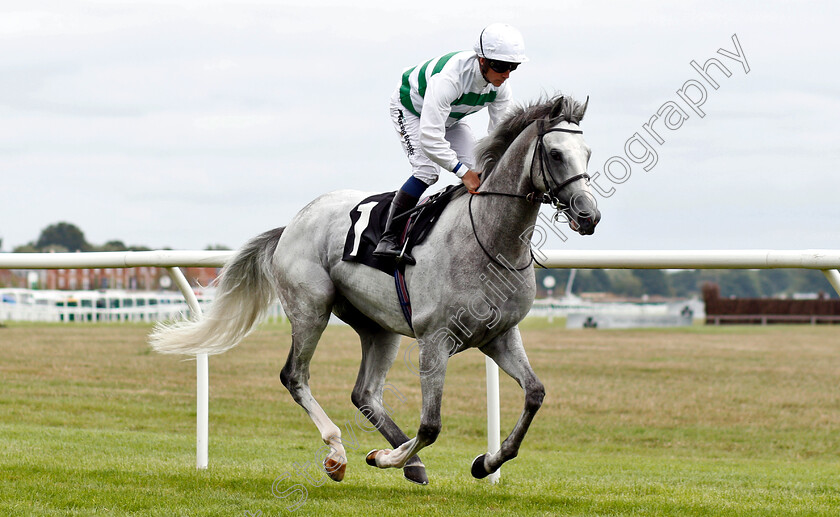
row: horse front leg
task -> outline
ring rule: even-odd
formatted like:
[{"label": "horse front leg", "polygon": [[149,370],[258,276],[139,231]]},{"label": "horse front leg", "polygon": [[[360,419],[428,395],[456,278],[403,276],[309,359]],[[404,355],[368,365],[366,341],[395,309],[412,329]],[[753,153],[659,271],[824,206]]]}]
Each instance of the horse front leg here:
[{"label": "horse front leg", "polygon": [[520,446],[536,413],[541,406],[545,393],[544,386],[537,377],[529,362],[523,346],[518,327],[514,327],[507,332],[499,336],[479,349],[489,357],[493,359],[500,368],[517,381],[524,391],[525,399],[523,412],[510,434],[502,443],[499,451],[487,453],[479,456],[474,460],[471,469],[472,475],[477,478],[483,478],[499,469],[502,464],[517,456]]},{"label": "horse front leg", "polygon": [[417,339],[420,344],[419,365],[420,369],[422,400],[421,421],[415,438],[409,440],[393,450],[374,450],[368,453],[366,460],[369,465],[381,468],[401,468],[423,448],[430,445],[436,441],[442,427],[440,413],[446,369],[449,356],[448,351],[445,347],[430,343],[426,346],[422,339]]}]

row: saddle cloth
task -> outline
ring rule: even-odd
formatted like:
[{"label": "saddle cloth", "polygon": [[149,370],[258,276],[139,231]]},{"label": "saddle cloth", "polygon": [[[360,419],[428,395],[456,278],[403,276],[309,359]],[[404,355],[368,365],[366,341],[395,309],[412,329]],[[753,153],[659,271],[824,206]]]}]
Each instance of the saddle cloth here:
[{"label": "saddle cloth", "polygon": [[[396,192],[389,192],[374,195],[364,199],[349,212],[351,223],[345,242],[343,260],[358,262],[375,268],[392,275],[396,267],[395,261],[388,257],[379,257],[372,255],[386,226],[389,209]],[[438,193],[422,200],[418,205],[417,210],[408,219],[405,224],[398,224],[403,230],[400,242],[403,244],[408,243],[405,247],[406,253],[410,253],[413,248],[424,241],[455,192],[459,189],[464,189],[463,185],[452,185]]]}]

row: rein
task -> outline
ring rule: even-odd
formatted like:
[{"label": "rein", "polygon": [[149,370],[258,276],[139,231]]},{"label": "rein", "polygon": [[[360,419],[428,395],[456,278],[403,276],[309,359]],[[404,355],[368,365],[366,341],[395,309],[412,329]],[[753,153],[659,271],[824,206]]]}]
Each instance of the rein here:
[{"label": "rein", "polygon": [[[501,192],[467,190],[471,195],[468,204],[468,211],[474,237],[485,255],[497,266],[510,269],[490,254],[478,236],[472,210],[472,201],[476,195],[496,196],[523,199],[530,203],[549,204],[555,207],[558,213],[568,211],[570,207],[559,199],[559,192],[568,185],[580,179],[590,180],[590,176],[586,173],[577,174],[551,187],[549,178],[555,183],[552,176],[545,171],[551,169],[548,165],[545,147],[543,139],[546,134],[553,132],[559,132],[577,134],[583,134],[583,130],[578,130],[563,128],[554,128],[545,131],[541,119],[538,123],[538,138],[532,161],[530,174],[532,186],[535,185],[534,178],[534,163],[539,156],[540,160],[540,173],[544,184],[549,191],[545,193],[533,191],[525,195]],[[541,267],[545,269],[543,265],[536,261],[533,251],[529,247],[530,259],[527,265],[521,268],[513,268],[518,272],[528,269],[535,262]]]}]

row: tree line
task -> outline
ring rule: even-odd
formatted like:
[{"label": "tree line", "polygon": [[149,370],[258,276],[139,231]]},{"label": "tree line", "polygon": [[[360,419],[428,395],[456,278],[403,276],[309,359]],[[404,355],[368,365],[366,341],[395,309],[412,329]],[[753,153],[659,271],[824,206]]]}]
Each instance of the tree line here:
[{"label": "tree line", "polygon": [[[121,240],[111,240],[101,245],[92,244],[88,242],[82,230],[74,224],[66,222],[58,222],[48,226],[41,231],[38,239],[12,249],[16,253],[47,252],[69,252],[118,251],[150,251],[150,247],[137,245],[127,245]],[[207,246],[207,250],[228,250],[225,246],[216,244]]]},{"label": "tree line", "polygon": [[[580,269],[576,274],[572,288],[574,295],[586,292],[605,292],[629,297],[654,296],[687,298],[700,295],[703,283],[714,283],[719,285],[721,297],[755,298],[789,296],[797,293],[824,293],[834,298],[839,297],[821,271],[813,270],[791,269],[745,270],[687,270],[673,271],[641,269],[616,270]],[[537,286],[543,296],[549,294],[543,280],[548,276],[553,276],[556,284],[550,294],[557,296],[563,294],[571,270],[553,269],[537,269]]]}]

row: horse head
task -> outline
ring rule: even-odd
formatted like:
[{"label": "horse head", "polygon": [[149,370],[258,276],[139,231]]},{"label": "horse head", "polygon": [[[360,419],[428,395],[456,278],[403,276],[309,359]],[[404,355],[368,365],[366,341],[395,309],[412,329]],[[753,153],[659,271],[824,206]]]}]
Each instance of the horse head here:
[{"label": "horse head", "polygon": [[571,229],[583,235],[592,235],[601,217],[596,200],[589,188],[590,176],[586,173],[591,151],[583,138],[583,132],[579,126],[588,105],[588,99],[583,105],[568,97],[560,96],[554,102],[548,115],[544,118],[536,120],[537,138],[533,159],[531,165],[531,181],[534,187],[545,195],[547,200],[557,209],[557,216],[563,213]]}]

